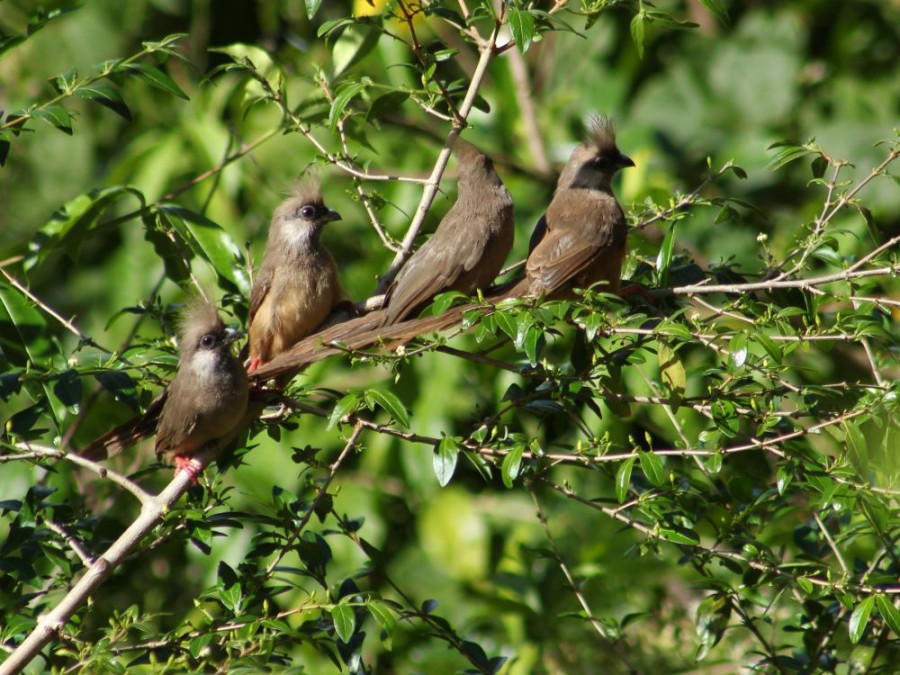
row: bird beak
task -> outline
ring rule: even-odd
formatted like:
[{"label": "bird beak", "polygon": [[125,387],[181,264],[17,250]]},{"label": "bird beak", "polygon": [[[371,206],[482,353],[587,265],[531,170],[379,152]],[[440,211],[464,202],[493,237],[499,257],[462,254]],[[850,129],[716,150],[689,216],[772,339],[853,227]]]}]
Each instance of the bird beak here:
[{"label": "bird beak", "polygon": [[224,343],[228,346],[244,335],[243,331],[233,327],[229,326],[224,330],[226,334]]},{"label": "bird beak", "polygon": [[618,164],[620,168],[630,167],[634,167],[636,165],[631,158],[624,154],[620,153],[618,159]]},{"label": "bird beak", "polygon": [[326,209],[325,216],[324,214],[324,219],[326,222],[337,221],[343,220],[342,219],[341,215],[337,212],[331,209]]}]

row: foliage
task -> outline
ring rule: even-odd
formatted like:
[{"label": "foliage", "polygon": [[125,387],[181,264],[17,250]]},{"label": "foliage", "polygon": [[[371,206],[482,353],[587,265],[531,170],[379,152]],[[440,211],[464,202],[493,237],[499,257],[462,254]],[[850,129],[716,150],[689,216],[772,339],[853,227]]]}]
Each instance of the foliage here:
[{"label": "foliage", "polygon": [[[326,201],[345,217],[324,236],[355,299],[370,295],[398,252],[438,221],[451,201],[433,193],[448,155],[443,146],[454,125],[493,157],[516,202],[518,261],[586,115],[597,110],[615,113],[621,147],[637,164],[616,188],[632,225],[624,276],[651,289],[653,304],[588,290],[578,302],[517,301],[467,314],[460,331],[421,338],[393,352],[348,354],[316,364],[290,382],[282,406],[267,409],[247,442],[179,502],[61,629],[30,669],[105,671],[493,672],[895,672],[900,662],[897,373],[898,231],[896,104],[897,9],[882,3],[694,3],[599,0],[571,2],[275,2],[226,11],[227,3],[106,2],[35,9],[25,1],[0,4],[0,79],[6,99],[0,121],[0,354],[0,472],[0,643],[11,652],[142,510],[131,494],[67,452],[144,409],[175,371],[174,316],[191,288],[213,288],[233,321],[245,323],[253,261],[260,261],[267,219],[292,178],[311,170],[322,174]],[[110,471],[156,492],[171,476],[142,447],[109,463]]]}]

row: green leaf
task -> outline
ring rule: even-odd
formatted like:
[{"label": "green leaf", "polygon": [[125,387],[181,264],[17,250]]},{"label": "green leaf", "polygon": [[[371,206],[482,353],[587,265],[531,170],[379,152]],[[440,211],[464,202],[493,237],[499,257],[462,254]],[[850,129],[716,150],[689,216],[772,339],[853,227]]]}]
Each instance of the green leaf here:
[{"label": "green leaf", "polygon": [[732,608],[731,603],[722,595],[716,594],[708,597],[701,602],[697,610],[696,630],[701,642],[701,646],[695,658],[699,661],[705,658],[711,648],[719,642],[727,628]]},{"label": "green leaf", "polygon": [[828,165],[828,162],[825,157],[820,155],[815,158],[811,163],[811,167],[812,173],[815,178],[820,178],[824,175]]},{"label": "green leaf", "polygon": [[38,7],[36,13],[29,17],[27,27],[25,33],[0,37],[0,55],[24,42],[29,38],[42,29],[50,22],[74,10],[80,9],[80,5],[75,5],[71,7],[63,9],[55,9],[48,11],[42,7]]},{"label": "green leaf", "polygon": [[376,98],[371,104],[365,116],[366,121],[369,122],[380,118],[386,114],[395,113],[409,97],[409,93],[404,91],[396,90],[384,94]]},{"label": "green leaf", "polygon": [[57,380],[53,386],[53,391],[54,395],[65,408],[73,409],[80,405],[83,391],[82,383],[76,370],[69,368],[60,373]]},{"label": "green leaf", "polygon": [[376,403],[404,428],[408,428],[410,420],[408,411],[398,397],[393,393],[389,391],[382,391],[381,390],[368,390],[365,394],[367,402],[370,400]]},{"label": "green leaf", "polygon": [[336,403],[328,420],[327,429],[332,429],[346,415],[357,410],[361,400],[359,395],[355,393],[351,393],[346,395]]},{"label": "green leaf", "polygon": [[74,92],[75,96],[96,102],[111,110],[130,122],[133,119],[130,110],[118,92],[110,86],[94,82],[78,87]]},{"label": "green leaf", "polygon": [[190,257],[189,251],[185,251],[180,238],[170,236],[169,232],[175,229],[163,213],[147,213],[141,217],[145,228],[145,239],[152,244],[157,255],[163,260],[166,277],[175,283],[179,283],[189,279],[191,270],[188,261]]},{"label": "green leaf", "polygon": [[616,472],[615,479],[615,491],[616,499],[620,504],[624,502],[627,496],[630,485],[632,472],[637,456],[632,456],[621,463]]},{"label": "green leaf", "polygon": [[141,80],[153,87],[184,100],[190,100],[187,95],[171,77],[156,67],[140,63],[128,63],[122,69],[124,72],[135,75]]},{"label": "green leaf", "polygon": [[503,460],[501,468],[501,477],[505,487],[512,488],[515,480],[518,476],[521,468],[521,463],[524,450],[524,446],[520,445],[515,445],[506,455]]},{"label": "green leaf", "polygon": [[747,337],[746,333],[737,333],[730,339],[728,350],[730,365],[736,369],[740,369],[745,365],[749,351],[747,345]]},{"label": "green leaf", "polygon": [[894,605],[890,597],[883,594],[876,594],[874,597],[880,614],[890,629],[896,636],[900,636],[900,612]]},{"label": "green leaf", "polygon": [[0,350],[9,364],[21,367],[32,365],[43,365],[49,360],[61,355],[51,337],[50,330],[43,316],[21,292],[3,282],[0,282]]},{"label": "green leaf", "polygon": [[250,281],[245,270],[243,254],[228,234],[216,223],[199,213],[175,204],[168,203],[158,205],[159,211],[169,216],[176,231],[193,253],[209,263],[215,270],[220,278],[230,283],[233,289],[247,296],[250,290]]},{"label": "green leaf", "polygon": [[355,616],[352,608],[345,604],[339,604],[332,607],[330,612],[337,635],[343,643],[347,644],[353,635],[355,627]]},{"label": "green leaf", "polygon": [[868,596],[859,603],[854,609],[850,618],[848,627],[850,640],[852,644],[857,644],[862,637],[868,624],[869,618],[874,605],[875,600],[875,596]]},{"label": "green leaf", "polygon": [[720,399],[716,399],[711,402],[710,409],[714,421],[718,429],[727,437],[732,438],[736,436],[740,428],[740,422],[737,416],[735,405],[731,401]]},{"label": "green leaf", "polygon": [[378,600],[370,599],[365,606],[383,631],[390,635],[396,627],[396,620],[393,613],[386,602]]},{"label": "green leaf", "polygon": [[336,130],[337,123],[342,119],[344,111],[350,101],[368,88],[369,84],[368,79],[360,82],[352,82],[344,85],[338,89],[331,107],[329,115],[328,123],[332,131]]},{"label": "green leaf", "polygon": [[656,261],[658,282],[659,287],[667,287],[669,284],[669,272],[674,248],[675,234],[677,227],[677,222],[673,222],[669,228],[660,247]]},{"label": "green leaf", "polygon": [[52,105],[45,108],[37,108],[29,112],[32,116],[45,121],[66,134],[72,135],[73,131],[71,121],[72,119],[70,114],[64,107],[57,105]]},{"label": "green leaf", "polygon": [[458,456],[458,442],[454,437],[445,437],[438,443],[433,456],[433,466],[435,474],[441,487],[446,487],[452,478],[457,464]]},{"label": "green leaf", "polygon": [[684,395],[686,383],[686,376],[684,367],[675,351],[662,342],[658,342],[657,354],[661,380],[671,393],[675,400],[672,407],[676,409]]},{"label": "green leaf", "polygon": [[458,291],[447,291],[436,295],[431,306],[431,311],[433,316],[440,316],[450,307],[458,301],[461,300],[467,299],[466,295]]},{"label": "green leaf", "polygon": [[506,335],[512,339],[515,339],[517,334],[517,328],[515,316],[509,312],[502,311],[495,313],[494,317],[499,327]]},{"label": "green leaf", "polygon": [[644,47],[644,38],[645,28],[644,24],[645,16],[641,11],[632,18],[630,26],[631,35],[640,59],[643,59]]},{"label": "green leaf", "polygon": [[242,609],[242,600],[243,596],[241,587],[235,571],[222,560],[218,567],[217,593],[218,597],[225,607],[234,614],[239,614]]},{"label": "green leaf", "polygon": [[532,365],[536,365],[538,361],[538,349],[544,337],[544,331],[536,326],[532,326],[526,335],[523,346],[526,355]]},{"label": "green leaf", "polygon": [[354,65],[358,63],[372,51],[378,42],[381,33],[373,27],[359,24],[350,24],[341,34],[336,41],[332,50],[333,78],[336,79]]},{"label": "green leaf", "polygon": [[658,487],[665,486],[666,478],[665,470],[661,458],[653,452],[639,450],[638,454],[643,472],[652,485]]},{"label": "green leaf", "polygon": [[30,271],[45,261],[50,254],[59,247],[64,247],[71,258],[77,258],[78,253],[90,230],[96,226],[103,215],[123,195],[134,195],[143,207],[145,202],[143,195],[139,190],[126,186],[113,186],[96,190],[78,196],[56,211],[48,222],[39,229],[29,244],[24,264],[26,271]]},{"label": "green leaf", "polygon": [[729,22],[728,13],[721,0],[700,0],[701,4],[705,7],[715,16],[718,21],[724,25],[728,25]]},{"label": "green leaf", "polygon": [[696,546],[701,542],[698,534],[690,529],[671,525],[667,525],[659,528],[658,532],[660,536],[670,542],[678,544]]},{"label": "green leaf", "polygon": [[313,19],[315,15],[319,9],[321,5],[321,0],[305,0],[307,15],[308,19]]},{"label": "green leaf", "polygon": [[841,425],[845,435],[845,440],[849,458],[860,475],[867,475],[869,470],[869,458],[868,445],[864,436],[858,425],[855,421],[845,421]]},{"label": "green leaf", "polygon": [[534,17],[529,11],[516,8],[510,8],[508,20],[510,29],[512,33],[514,41],[519,51],[523,54],[527,51],[532,41],[534,33]]}]

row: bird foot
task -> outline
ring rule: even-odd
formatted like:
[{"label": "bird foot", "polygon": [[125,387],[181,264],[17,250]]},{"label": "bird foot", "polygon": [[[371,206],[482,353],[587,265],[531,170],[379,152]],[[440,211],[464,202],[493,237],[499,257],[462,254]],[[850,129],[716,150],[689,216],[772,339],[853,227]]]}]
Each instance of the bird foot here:
[{"label": "bird foot", "polygon": [[633,283],[619,289],[618,294],[620,297],[627,300],[630,297],[637,296],[646,303],[650,305],[655,305],[655,298],[642,284]]},{"label": "bird foot", "polygon": [[251,373],[258,369],[260,365],[260,358],[255,356],[250,362],[247,367],[247,373]]},{"label": "bird foot", "polygon": [[187,473],[191,481],[194,485],[198,485],[198,475],[204,470],[202,465],[197,459],[180,456],[175,456],[174,461],[177,468],[176,472],[181,471]]}]

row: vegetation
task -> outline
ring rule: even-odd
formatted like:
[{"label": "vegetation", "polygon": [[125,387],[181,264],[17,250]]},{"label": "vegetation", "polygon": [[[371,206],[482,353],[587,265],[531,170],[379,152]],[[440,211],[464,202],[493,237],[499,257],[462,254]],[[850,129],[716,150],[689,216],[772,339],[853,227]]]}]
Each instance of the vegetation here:
[{"label": "vegetation", "polygon": [[[890,673],[900,668],[897,348],[900,205],[897,174],[898,8],[883,2],[574,1],[476,0],[230,3],[95,0],[85,4],[8,0],[0,5],[0,420],[0,660],[40,630],[49,641],[26,671],[142,672],[617,673]],[[241,447],[226,456],[173,505],[148,516],[147,497],[173,480],[146,442],[101,467],[77,460],[72,451],[143,410],[174,374],[176,316],[188,293],[209,289],[233,324],[245,324],[253,263],[259,264],[269,215],[299,174],[319,172],[327,203],[344,217],[323,235],[355,300],[371,296],[407,240],[421,243],[453,201],[453,166],[443,175],[452,128],[492,156],[516,203],[518,261],[587,115],[600,111],[617,118],[619,147],[636,161],[615,186],[631,227],[624,277],[647,287],[655,301],[630,303],[592,288],[578,302],[518,302],[468,313],[459,330],[423,337],[395,351],[344,354],[318,362],[290,381],[281,405],[268,407]],[[57,626],[46,618],[104,551],[142,516],[149,530],[95,591]]]}]

